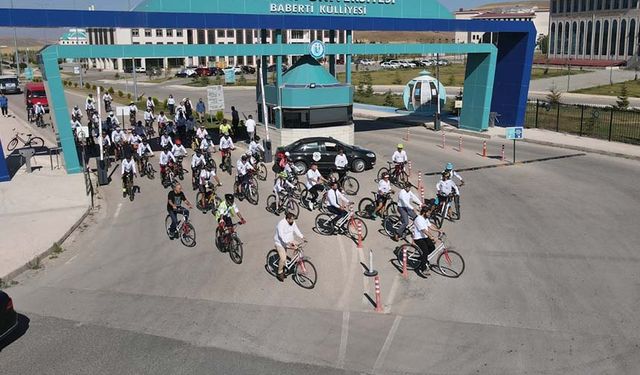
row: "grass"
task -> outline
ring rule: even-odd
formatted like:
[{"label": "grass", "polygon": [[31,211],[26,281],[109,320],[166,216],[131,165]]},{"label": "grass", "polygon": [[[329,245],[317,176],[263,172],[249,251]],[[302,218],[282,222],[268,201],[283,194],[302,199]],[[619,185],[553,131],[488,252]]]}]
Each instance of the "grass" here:
[{"label": "grass", "polygon": [[[404,85],[412,79],[420,75],[420,72],[426,69],[435,77],[435,67],[430,67],[426,68],[403,69],[393,70],[387,70],[369,71],[371,76],[373,85]],[[440,79],[445,86],[462,86],[464,81],[465,71],[465,64],[452,64],[452,65],[440,67]],[[532,80],[536,79],[549,78],[568,75],[568,71],[564,69],[556,69],[532,68]],[[363,79],[364,71],[353,71],[352,81],[355,86]],[[585,73],[588,71],[571,69],[571,75]],[[345,73],[339,73],[337,78],[341,81],[345,81]]]},{"label": "grass", "polygon": [[620,93],[623,85],[626,85],[628,97],[640,97],[640,80],[631,80],[624,82],[616,83],[612,85],[604,85],[587,88],[574,91],[573,92],[582,94],[597,95],[614,96],[618,96]]},{"label": "grass", "polygon": [[223,78],[219,79],[221,80],[212,79],[208,77],[202,77],[198,78],[192,79],[192,81],[184,84],[185,86],[194,87],[205,87],[213,85],[221,85],[233,87],[234,86],[246,86],[255,87],[257,80],[244,80],[241,83],[237,76],[235,84],[226,84]]},{"label": "grass", "polygon": [[[386,98],[386,94],[375,94],[371,96],[361,95],[354,93],[354,102],[359,103],[381,106],[389,106]],[[391,94],[391,100],[393,104],[391,107],[398,108],[404,108],[403,100],[401,95],[395,95]]]}]

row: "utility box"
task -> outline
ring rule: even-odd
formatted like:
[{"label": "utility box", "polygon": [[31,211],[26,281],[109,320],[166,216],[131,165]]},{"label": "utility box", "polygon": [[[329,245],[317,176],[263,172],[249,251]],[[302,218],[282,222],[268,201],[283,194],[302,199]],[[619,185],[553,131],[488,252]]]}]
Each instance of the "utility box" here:
[{"label": "utility box", "polygon": [[273,143],[269,140],[264,140],[263,142],[265,151],[264,154],[264,161],[265,163],[269,163],[273,161],[272,144]]},{"label": "utility box", "polygon": [[32,172],[31,161],[32,158],[35,154],[35,149],[31,148],[23,148],[18,150],[21,157],[24,158],[27,173],[31,173]]},{"label": "utility box", "polygon": [[97,162],[97,166],[98,182],[100,186],[106,185],[109,184],[108,167],[107,162],[104,160],[100,160],[98,157]]}]

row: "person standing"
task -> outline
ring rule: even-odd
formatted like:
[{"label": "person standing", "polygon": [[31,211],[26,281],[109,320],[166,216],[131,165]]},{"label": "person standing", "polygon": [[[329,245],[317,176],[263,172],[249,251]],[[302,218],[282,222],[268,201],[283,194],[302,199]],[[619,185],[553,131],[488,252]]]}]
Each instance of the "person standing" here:
[{"label": "person standing", "polygon": [[240,121],[238,112],[235,108],[234,106],[231,107],[232,123],[233,132],[237,137],[238,135],[238,129],[239,123]]},{"label": "person standing", "polygon": [[8,116],[8,98],[2,93],[0,93],[0,109],[3,116],[6,117]]},{"label": "person standing", "polygon": [[[248,118],[245,123],[246,129],[248,136],[248,142],[250,142],[254,139],[255,133],[256,123],[253,119],[252,115],[249,115]],[[232,106],[232,110],[233,112],[233,108]]]},{"label": "person standing", "polygon": [[205,116],[206,108],[202,98],[200,98],[196,106],[196,110],[198,119],[198,122],[203,123]]},{"label": "person standing", "polygon": [[167,106],[169,110],[170,115],[173,116],[175,115],[175,100],[173,96],[173,95],[170,94],[167,100]]}]

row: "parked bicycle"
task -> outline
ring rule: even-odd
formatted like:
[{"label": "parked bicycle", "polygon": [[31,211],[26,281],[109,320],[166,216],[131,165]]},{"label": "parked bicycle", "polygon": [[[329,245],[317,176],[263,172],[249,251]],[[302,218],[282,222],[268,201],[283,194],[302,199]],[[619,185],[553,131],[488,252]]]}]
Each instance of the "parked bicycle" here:
[{"label": "parked bicycle", "polygon": [[236,231],[236,227],[242,223],[238,222],[230,226],[220,225],[216,228],[216,237],[215,244],[219,251],[229,253],[231,260],[237,264],[241,264],[243,259],[243,244]]},{"label": "parked bicycle", "polygon": [[405,163],[401,163],[397,164],[392,161],[387,161],[388,167],[383,167],[378,171],[377,176],[377,181],[381,180],[384,174],[389,174],[390,180],[391,183],[402,189],[409,183],[409,178],[408,174],[405,170]]},{"label": "parked bicycle", "polygon": [[[40,148],[44,146],[44,140],[40,137],[35,137],[31,134],[16,132],[14,136],[7,145],[7,151],[13,151],[17,147],[20,142],[24,145],[22,147]],[[12,131],[16,131],[15,127]],[[26,138],[21,137],[25,136]]]},{"label": "parked bicycle", "polygon": [[344,234],[351,238],[352,240],[357,241],[359,236],[358,231],[359,227],[361,230],[361,240],[365,239],[368,233],[367,227],[364,221],[356,216],[352,207],[347,211],[347,215],[337,220],[335,219],[334,214],[326,213],[321,213],[315,217],[315,227],[317,232],[323,235]]},{"label": "parked bicycle", "polygon": [[[194,247],[196,244],[196,233],[195,229],[188,219],[182,214],[178,214],[180,218],[176,227],[176,231],[183,245],[187,247]],[[171,220],[171,216],[167,214],[165,221],[166,232],[170,239],[172,237],[172,233],[170,232]]]},{"label": "parked bicycle", "polygon": [[[369,219],[373,219],[373,215],[377,207],[376,199],[378,193],[374,191],[373,193],[373,199],[369,198],[365,198],[361,199],[358,205],[358,209],[357,213],[360,217]],[[398,207],[396,202],[391,199],[391,194],[387,194],[386,201],[382,210],[384,213],[383,218],[392,215],[398,215]]]},{"label": "parked bicycle", "polygon": [[[457,278],[461,276],[465,269],[465,263],[463,257],[456,251],[452,249],[448,243],[446,234],[442,233],[439,238],[436,248],[427,258],[432,270],[443,276],[451,278]],[[394,250],[397,260],[402,266],[404,258],[404,251],[406,248],[407,258],[407,270],[417,270],[420,266],[420,260],[422,256],[422,252],[420,248],[413,244],[403,244]]]},{"label": "parked bicycle", "polygon": [[[309,257],[305,256],[303,251],[306,244],[306,240],[298,245],[293,258],[287,256],[284,269],[285,276],[291,275],[295,283],[301,287],[307,289],[312,289],[315,287],[317,280],[317,272],[315,266],[311,262]],[[275,249],[271,249],[267,255],[265,268],[270,275],[277,277],[279,257],[278,253]]]}]

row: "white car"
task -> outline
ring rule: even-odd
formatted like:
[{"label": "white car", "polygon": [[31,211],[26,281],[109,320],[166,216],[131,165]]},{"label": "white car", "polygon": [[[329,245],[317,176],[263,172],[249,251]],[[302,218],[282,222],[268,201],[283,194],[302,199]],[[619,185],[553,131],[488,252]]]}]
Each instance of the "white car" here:
[{"label": "white car", "polygon": [[430,60],[422,60],[421,62],[422,66],[426,67],[434,65],[432,64],[434,63]]},{"label": "white car", "polygon": [[146,73],[146,68],[144,67],[136,67],[136,73]]},{"label": "white car", "polygon": [[360,61],[361,65],[367,66],[371,66],[375,65],[375,62],[372,60],[364,59]]},{"label": "white car", "polygon": [[384,69],[397,69],[401,66],[399,64],[391,62],[384,62],[379,66]]},{"label": "white car", "polygon": [[405,60],[403,60],[402,63],[404,63],[406,67],[411,68],[416,68],[416,64]]}]

